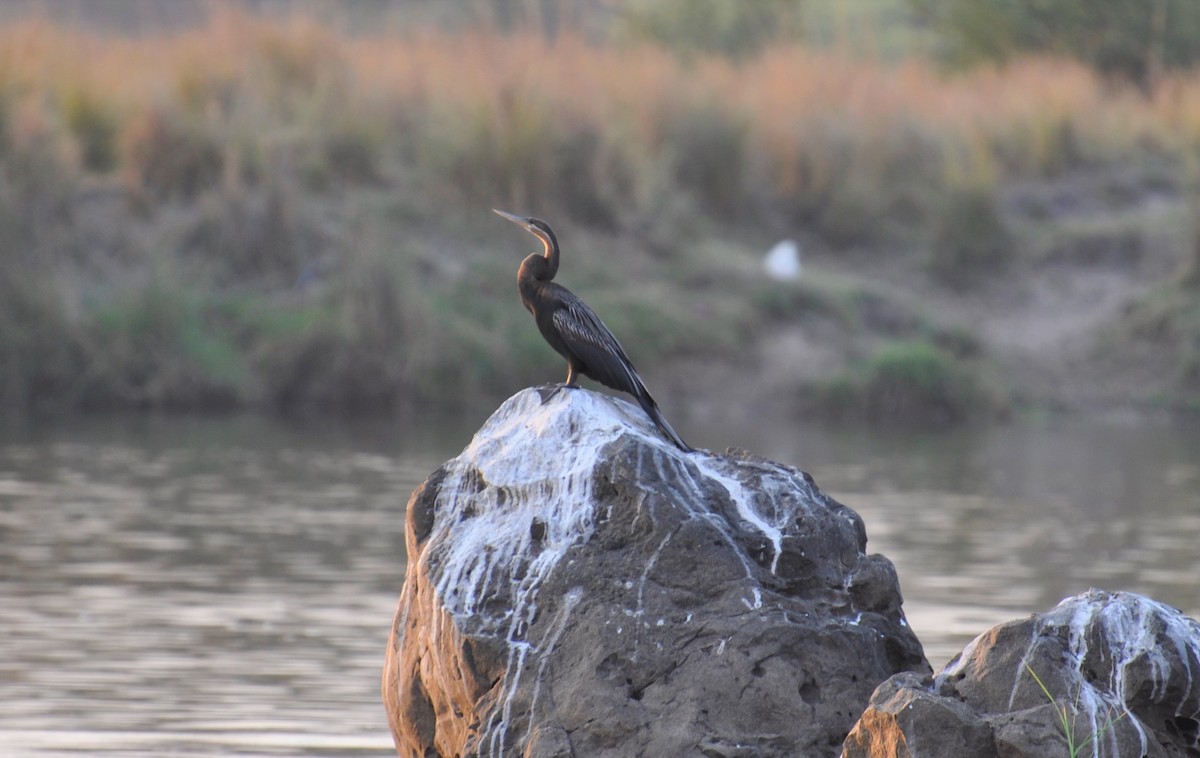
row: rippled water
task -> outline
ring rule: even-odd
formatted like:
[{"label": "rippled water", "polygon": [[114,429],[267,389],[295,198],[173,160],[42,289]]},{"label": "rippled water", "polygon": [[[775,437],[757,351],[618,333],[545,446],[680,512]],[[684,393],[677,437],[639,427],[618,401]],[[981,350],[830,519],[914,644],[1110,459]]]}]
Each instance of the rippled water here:
[{"label": "rippled water", "polygon": [[1036,425],[1013,425],[929,435],[890,435],[860,430],[848,433],[798,431],[789,439],[764,444],[763,452],[811,471],[822,489],[858,511],[866,521],[870,552],[882,552],[895,562],[905,599],[905,611],[935,671],[980,632],[992,625],[1053,607],[1060,599],[1093,588],[1141,592],[1200,618],[1200,423],[1170,424],[1159,421],[1061,421]]},{"label": "rippled water", "polygon": [[409,492],[444,456],[444,450],[421,450],[414,429],[400,429],[393,438],[332,432],[324,427],[286,428],[254,420],[207,422],[112,419],[48,432],[10,433],[0,452],[0,744],[0,754],[37,749],[53,752],[108,750],[117,755],[220,754],[390,754],[391,742],[378,698],[378,670],[403,572],[403,506]]},{"label": "rippled water", "polygon": [[[382,655],[403,572],[403,506],[411,490],[439,463],[458,452],[481,420],[290,426],[258,419],[195,420],[118,417],[0,428],[0,755],[391,755],[391,744],[377,690]],[[812,472],[820,487],[865,516],[872,549],[897,563],[909,618],[936,669],[984,627],[1042,609],[1091,586],[1140,591],[1200,616],[1200,428],[1143,422],[999,427],[947,435],[903,436],[798,428],[699,431],[692,441],[713,447],[737,444]]]}]

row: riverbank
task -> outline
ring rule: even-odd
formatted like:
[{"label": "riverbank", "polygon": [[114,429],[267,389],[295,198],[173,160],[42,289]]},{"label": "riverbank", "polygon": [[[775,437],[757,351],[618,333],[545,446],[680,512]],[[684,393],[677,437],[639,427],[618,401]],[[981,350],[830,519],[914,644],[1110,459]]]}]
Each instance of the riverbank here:
[{"label": "riverbank", "polygon": [[1011,251],[1002,264],[950,285],[932,275],[920,249],[834,251],[814,243],[805,274],[813,291],[840,291],[853,306],[841,312],[804,314],[767,325],[733,360],[687,363],[682,373],[704,388],[695,394],[714,400],[699,413],[720,414],[719,404],[739,395],[766,418],[782,411],[827,416],[848,412],[839,405],[841,391],[857,406],[848,413],[858,420],[948,423],[993,415],[1060,413],[1094,415],[1195,413],[1200,408],[1196,364],[1200,339],[1200,294],[1194,284],[1200,256],[1192,230],[1193,206],[1184,193],[1156,180],[1139,186],[1135,173],[1115,169],[1075,171],[1049,179],[1005,184],[998,191],[998,214],[1011,234]]},{"label": "riverbank", "polygon": [[[1198,337],[1190,206],[1183,192],[1165,183],[1113,191],[1127,176],[1116,169],[1001,187],[997,212],[1014,237],[1005,263],[949,285],[931,272],[921,245],[836,248],[798,227],[804,269],[799,282],[773,282],[760,268],[769,240],[761,230],[719,226],[679,228],[687,243],[667,253],[634,237],[554,220],[565,249],[561,279],[592,303],[625,343],[666,409],[693,416],[802,414],[869,422],[947,425],[1016,412],[1170,412],[1196,410]],[[514,271],[530,245],[520,234],[489,223],[491,213],[450,210],[458,230],[436,227],[425,214],[399,215],[388,185],[290,199],[297,205],[283,213],[268,190],[244,190],[237,200],[217,195],[143,213],[120,184],[98,182],[78,190],[64,217],[72,239],[87,242],[87,252],[12,270],[4,302],[4,406],[66,411],[135,408],[199,411],[254,409],[291,413],[400,411],[419,406],[493,405],[514,388],[561,379],[561,360],[543,343],[515,296]],[[215,257],[215,248],[228,253],[251,240],[293,240],[314,259],[293,275]]]},{"label": "riverbank", "polygon": [[[1191,201],[1199,123],[1196,76],[1168,76],[1149,94],[1112,88],[1079,64],[1037,58],[948,78],[920,60],[895,65],[781,44],[737,65],[715,56],[682,60],[653,45],[599,46],[577,39],[495,33],[350,35],[298,17],[281,24],[223,10],[197,29],[118,39],[28,21],[1,27],[0,170],[0,407],[68,412],[120,408],[352,413],[496,403],[519,387],[560,378],[562,367],[519,306],[511,280],[530,241],[489,214],[493,205],[545,217],[565,244],[561,279],[592,304],[621,338],[670,415],[802,413],[886,423],[951,424],[1015,412],[1195,409],[1200,401],[1200,265]],[[800,241],[805,269],[799,282],[775,282],[761,273],[761,255],[781,237]]]}]

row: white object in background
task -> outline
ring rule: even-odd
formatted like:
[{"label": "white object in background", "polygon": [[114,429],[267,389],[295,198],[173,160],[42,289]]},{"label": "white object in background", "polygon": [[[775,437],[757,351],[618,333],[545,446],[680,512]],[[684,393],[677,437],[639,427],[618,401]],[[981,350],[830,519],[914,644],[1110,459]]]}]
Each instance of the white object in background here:
[{"label": "white object in background", "polygon": [[798,244],[790,239],[785,239],[776,244],[767,254],[763,262],[763,268],[767,275],[773,279],[780,281],[794,281],[800,278],[802,268],[800,258],[800,252]]}]

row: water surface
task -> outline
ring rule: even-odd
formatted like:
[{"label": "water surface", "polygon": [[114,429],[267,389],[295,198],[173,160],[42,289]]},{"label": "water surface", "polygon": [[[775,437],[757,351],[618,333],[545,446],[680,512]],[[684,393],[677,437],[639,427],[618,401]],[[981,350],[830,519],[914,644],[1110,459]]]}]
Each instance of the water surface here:
[{"label": "water surface", "polygon": [[[118,417],[0,426],[0,704],[0,753],[7,755],[392,755],[377,688],[383,649],[403,576],[403,506],[411,490],[439,463],[459,452],[483,418],[293,424],[254,418],[209,419]],[[806,469],[825,491],[863,514],[872,551],[889,555],[899,569],[908,617],[935,669],[987,626],[1051,607],[1062,597],[1094,587],[1139,591],[1200,616],[1200,427],[1152,422],[1056,422],[920,435],[801,427],[689,430],[692,443],[715,447],[733,444]]]}]

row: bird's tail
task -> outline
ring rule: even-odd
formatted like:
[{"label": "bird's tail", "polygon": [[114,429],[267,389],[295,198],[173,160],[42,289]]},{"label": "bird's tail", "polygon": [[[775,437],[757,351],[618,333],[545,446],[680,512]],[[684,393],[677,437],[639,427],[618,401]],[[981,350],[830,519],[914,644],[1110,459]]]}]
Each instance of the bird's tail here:
[{"label": "bird's tail", "polygon": [[643,391],[636,396],[639,403],[650,418],[663,433],[669,439],[683,452],[695,452],[692,448],[678,435],[668,422],[654,400],[642,386]]}]

